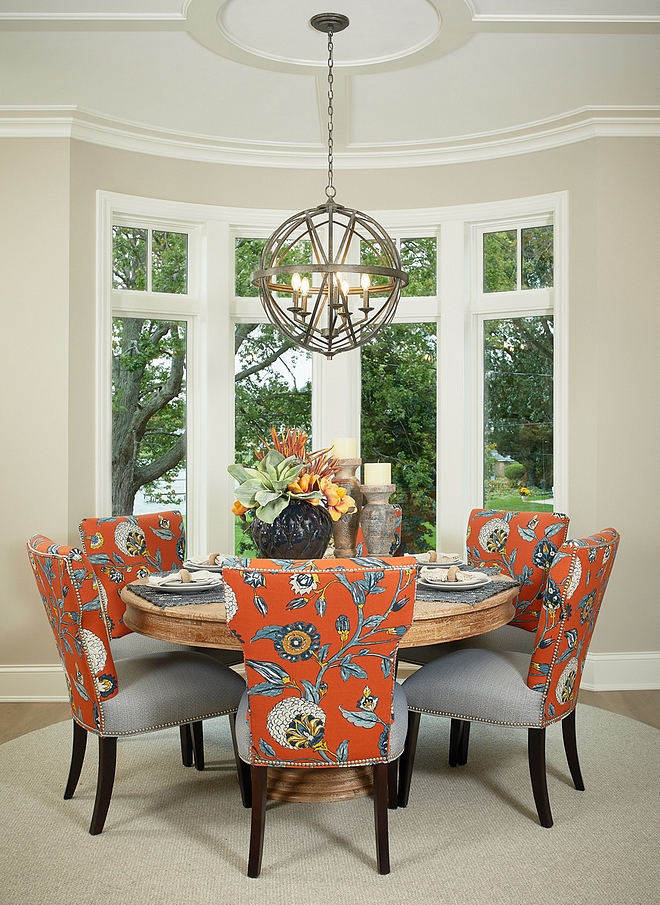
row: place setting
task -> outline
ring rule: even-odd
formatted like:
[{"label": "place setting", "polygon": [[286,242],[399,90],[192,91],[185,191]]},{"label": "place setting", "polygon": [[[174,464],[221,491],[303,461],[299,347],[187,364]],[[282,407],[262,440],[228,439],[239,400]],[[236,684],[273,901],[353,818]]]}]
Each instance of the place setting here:
[{"label": "place setting", "polygon": [[[182,569],[165,573],[155,573],[148,576],[147,581],[129,584],[130,590],[157,606],[164,607],[216,602],[221,601],[224,595],[224,587],[222,577],[222,566],[215,561],[210,565],[206,556],[206,565],[188,560]],[[192,568],[187,567],[189,561]],[[213,556],[219,557],[220,553]]]},{"label": "place setting", "polygon": [[485,599],[514,584],[515,580],[501,573],[499,569],[467,565],[459,553],[445,553],[437,551],[430,551],[420,554],[414,554],[417,561],[417,599],[428,601],[444,601],[462,603],[467,603],[473,606]]}]

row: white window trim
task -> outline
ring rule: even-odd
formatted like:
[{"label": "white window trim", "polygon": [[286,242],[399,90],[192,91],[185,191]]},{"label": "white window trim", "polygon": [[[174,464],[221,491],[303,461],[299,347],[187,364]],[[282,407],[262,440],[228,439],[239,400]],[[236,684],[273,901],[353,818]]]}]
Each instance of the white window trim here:
[{"label": "white window trim", "polygon": [[[438,326],[437,513],[438,545],[445,549],[462,549],[468,510],[481,505],[482,433],[478,375],[476,371],[480,319],[495,311],[516,316],[552,309],[555,323],[554,430],[555,510],[567,511],[569,498],[568,440],[568,193],[562,192],[519,199],[447,208],[369,212],[396,238],[416,238],[433,235],[438,237],[438,296],[433,298],[403,298],[394,322],[436,322]],[[234,456],[234,323],[267,321],[258,298],[236,299],[233,249],[236,236],[265,237],[294,211],[267,211],[172,202],[99,191],[97,195],[97,323],[96,514],[109,514],[111,496],[111,325],[113,313],[156,314],[131,294],[112,291],[112,224],[122,217],[132,222],[191,233],[188,296],[157,294],[161,312],[188,321],[188,536],[190,553],[213,549],[233,550],[233,481],[226,470]],[[554,285],[549,306],[546,289],[498,294],[497,300],[479,298],[475,288],[476,233],[486,225],[508,223],[534,225],[539,218],[555,225]],[[329,360],[314,354],[312,412],[314,436],[324,445],[335,436],[360,436],[360,354],[358,349]],[[522,296],[524,308],[505,297],[510,295]]]}]

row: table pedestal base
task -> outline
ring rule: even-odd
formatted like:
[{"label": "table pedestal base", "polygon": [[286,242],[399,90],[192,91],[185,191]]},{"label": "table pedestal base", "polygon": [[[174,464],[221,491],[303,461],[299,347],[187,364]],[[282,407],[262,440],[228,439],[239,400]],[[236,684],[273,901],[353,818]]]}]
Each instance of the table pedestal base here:
[{"label": "table pedestal base", "polygon": [[337,801],[365,797],[373,793],[373,766],[313,769],[297,768],[280,768],[270,767],[268,771],[268,786],[267,797],[271,800],[297,802]]}]

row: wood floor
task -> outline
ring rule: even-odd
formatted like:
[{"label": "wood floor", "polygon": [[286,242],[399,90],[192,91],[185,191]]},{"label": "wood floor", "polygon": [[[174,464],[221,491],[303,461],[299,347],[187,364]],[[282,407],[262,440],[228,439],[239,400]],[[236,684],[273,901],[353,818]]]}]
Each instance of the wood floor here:
[{"label": "wood floor", "polygon": [[[69,703],[13,702],[0,702],[0,744],[37,729],[72,718]],[[579,700],[583,703],[617,713],[650,725],[660,729],[660,690],[593,692],[581,690]]]}]

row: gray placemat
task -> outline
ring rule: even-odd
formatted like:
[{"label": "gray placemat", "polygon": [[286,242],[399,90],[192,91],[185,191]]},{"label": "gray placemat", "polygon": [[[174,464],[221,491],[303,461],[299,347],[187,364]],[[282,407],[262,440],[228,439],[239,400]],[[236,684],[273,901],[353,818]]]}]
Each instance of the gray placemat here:
[{"label": "gray placemat", "polygon": [[153,604],[162,608],[198,604],[209,604],[224,600],[224,585],[220,584],[212,589],[196,593],[180,594],[162,591],[149,585],[132,583],[128,585],[129,589],[137,595]]},{"label": "gray placemat", "polygon": [[[416,593],[416,599],[427,602],[444,602],[474,605],[517,584],[514,579],[506,578],[501,580],[495,580],[482,587],[471,590],[451,591],[430,588],[417,584]],[[482,572],[488,575],[501,575],[501,569],[497,567],[471,566],[465,566],[465,571]]]}]

